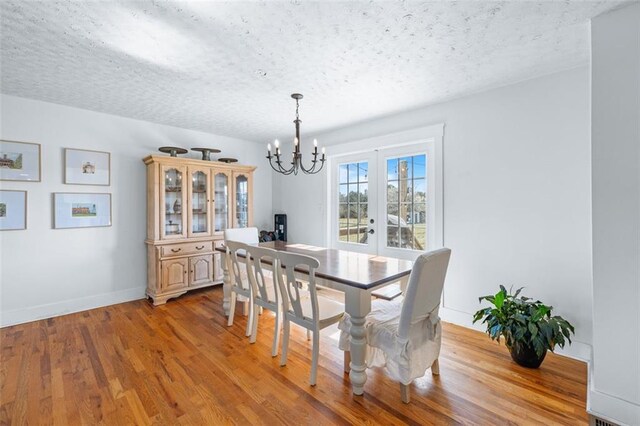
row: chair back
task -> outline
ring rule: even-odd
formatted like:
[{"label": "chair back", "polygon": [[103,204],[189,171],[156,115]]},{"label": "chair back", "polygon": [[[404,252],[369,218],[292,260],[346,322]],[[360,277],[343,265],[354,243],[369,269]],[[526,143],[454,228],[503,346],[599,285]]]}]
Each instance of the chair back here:
[{"label": "chair back", "polygon": [[232,278],[231,282],[233,288],[244,290],[250,289],[243,278],[243,272],[247,268],[243,265],[242,265],[238,255],[239,253],[246,253],[247,248],[247,244],[231,240],[225,241],[225,242],[229,259],[229,264],[231,271]]},{"label": "chair back", "polygon": [[429,317],[436,322],[447,269],[451,253],[451,249],[443,248],[422,254],[417,259],[414,264],[405,293],[401,311],[398,332],[400,338],[408,338],[411,325],[415,324]]},{"label": "chair back", "polygon": [[[319,319],[318,310],[318,304],[315,280],[315,271],[319,265],[319,261],[312,257],[304,255],[278,251],[278,257],[281,267],[277,274],[278,283],[282,297],[283,309],[284,313],[290,313],[300,320],[305,321],[315,321]],[[312,309],[311,318],[305,317],[303,311],[300,290],[300,285],[296,279],[295,274],[295,269],[303,265],[308,272],[308,288]]]},{"label": "chair back", "polygon": [[278,291],[275,291],[275,300],[270,300],[267,288],[267,282],[265,279],[265,268],[268,276],[269,275],[275,279],[276,273],[279,269],[279,259],[276,251],[271,249],[257,246],[248,246],[247,244],[246,249],[247,256],[246,261],[247,267],[247,271],[254,296],[256,299],[260,299],[266,302],[272,302],[277,306],[279,302]]},{"label": "chair back", "polygon": [[259,244],[259,238],[258,229],[255,227],[249,227],[247,228],[230,228],[224,230],[224,237],[225,241],[234,241],[241,242],[247,244]]}]

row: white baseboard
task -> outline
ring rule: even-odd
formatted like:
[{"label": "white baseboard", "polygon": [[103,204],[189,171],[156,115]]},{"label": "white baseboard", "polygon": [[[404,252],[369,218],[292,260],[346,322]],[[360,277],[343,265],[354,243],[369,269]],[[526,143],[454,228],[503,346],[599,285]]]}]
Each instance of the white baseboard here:
[{"label": "white baseboard", "polygon": [[145,298],[145,286],[113,292],[96,295],[75,299],[25,308],[6,311],[1,311],[0,322],[0,327],[4,327],[68,314],[105,306],[136,300]]},{"label": "white baseboard", "polygon": [[603,419],[615,424],[623,426],[636,426],[640,424],[640,405],[624,400],[615,397],[598,391],[593,388],[590,379],[587,403],[587,412],[592,415]]},{"label": "white baseboard", "polygon": [[[473,318],[472,314],[448,308],[441,307],[439,313],[442,320],[451,323],[468,328],[483,332],[485,331],[485,327],[479,323],[475,324],[471,323]],[[564,349],[556,348],[555,353],[564,356],[586,362],[590,362],[592,350],[591,345],[583,342],[573,341],[571,345],[567,345]]]}]

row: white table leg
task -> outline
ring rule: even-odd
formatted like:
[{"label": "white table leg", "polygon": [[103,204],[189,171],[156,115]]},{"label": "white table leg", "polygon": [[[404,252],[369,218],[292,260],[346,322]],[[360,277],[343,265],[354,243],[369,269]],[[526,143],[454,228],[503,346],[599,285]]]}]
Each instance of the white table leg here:
[{"label": "white table leg", "polygon": [[371,297],[370,292],[356,288],[351,288],[346,291],[345,305],[345,309],[351,318],[351,337],[350,352],[351,360],[349,373],[354,395],[362,395],[364,391],[364,386],[367,380],[365,359],[366,351],[365,329],[364,327],[366,315],[371,311]]},{"label": "white table leg", "polygon": [[227,317],[229,315],[230,301],[231,278],[230,278],[228,261],[229,261],[227,253],[226,252],[222,254],[222,259],[223,279],[223,307],[224,313]]}]

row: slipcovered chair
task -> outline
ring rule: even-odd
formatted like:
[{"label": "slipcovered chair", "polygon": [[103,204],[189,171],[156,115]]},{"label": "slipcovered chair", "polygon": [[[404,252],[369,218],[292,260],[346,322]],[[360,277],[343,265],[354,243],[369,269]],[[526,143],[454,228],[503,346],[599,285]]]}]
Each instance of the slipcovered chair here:
[{"label": "slipcovered chair", "polygon": [[[319,261],[312,257],[294,253],[278,252],[278,257],[281,267],[275,271],[282,299],[284,321],[283,348],[280,366],[286,365],[290,330],[290,322],[294,323],[305,328],[313,333],[312,362],[310,381],[310,385],[314,387],[316,383],[320,338],[320,330],[338,322],[344,314],[344,305],[330,299],[317,294],[315,278],[315,271],[319,265]],[[295,269],[301,266],[308,271],[309,280],[305,291],[295,275]]]},{"label": "slipcovered chair", "polygon": [[[366,350],[366,367],[384,367],[389,376],[400,383],[402,402],[409,403],[409,386],[413,380],[423,376],[429,367],[433,375],[439,375],[438,359],[441,345],[441,325],[438,313],[447,269],[451,253],[450,249],[444,248],[423,254],[415,261],[405,293],[392,302],[377,300],[372,303],[372,310],[365,323],[367,345]],[[339,346],[345,353],[345,371],[349,371],[350,330],[351,326],[350,317],[346,313],[338,325],[341,332]]]}]

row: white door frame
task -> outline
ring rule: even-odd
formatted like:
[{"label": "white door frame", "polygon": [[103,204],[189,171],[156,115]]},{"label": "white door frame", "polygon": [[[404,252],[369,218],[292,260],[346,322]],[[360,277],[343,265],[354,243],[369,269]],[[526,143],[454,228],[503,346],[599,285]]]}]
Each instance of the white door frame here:
[{"label": "white door frame", "polygon": [[[330,153],[328,157],[327,190],[328,214],[326,215],[327,229],[326,241],[330,247],[335,247],[333,238],[336,224],[334,214],[337,215],[337,194],[335,190],[337,177],[330,171],[334,170],[336,161],[342,162],[341,157],[354,154],[391,149],[397,149],[411,145],[421,144],[425,147],[423,152],[431,153],[433,164],[428,170],[429,178],[434,180],[435,190],[432,210],[428,213],[434,228],[428,238],[428,246],[430,250],[444,246],[444,205],[443,188],[444,184],[443,161],[443,149],[444,123],[413,129],[406,131],[330,146]],[[392,256],[414,260],[420,253],[416,251],[398,249],[400,250]],[[376,225],[376,232],[381,239],[381,225],[386,225],[386,219],[382,224],[378,218]],[[380,179],[384,178],[379,171],[387,168],[378,168]],[[384,200],[379,196],[378,205]],[[386,241],[377,245],[382,248]],[[377,216],[381,216],[379,207]]]}]

